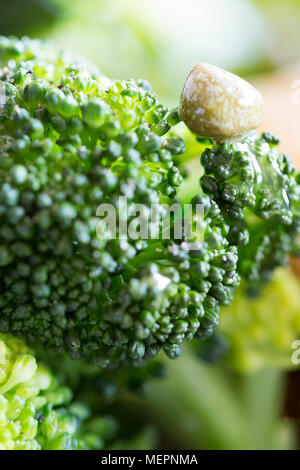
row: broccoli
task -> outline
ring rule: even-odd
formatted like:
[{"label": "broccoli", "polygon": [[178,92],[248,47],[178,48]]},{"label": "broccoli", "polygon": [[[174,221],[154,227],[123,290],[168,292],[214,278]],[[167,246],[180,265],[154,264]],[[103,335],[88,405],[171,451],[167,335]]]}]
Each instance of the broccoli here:
[{"label": "broccoli", "polygon": [[[163,380],[150,380],[148,384],[149,392],[142,400],[132,393],[128,400],[132,414],[142,415],[163,430],[175,448],[198,449],[277,449],[296,448],[297,444],[295,437],[295,420],[287,419],[298,415],[283,411],[287,390],[287,371],[294,370],[293,376],[298,374],[299,364],[290,359],[297,346],[300,328],[300,303],[299,280],[288,267],[277,269],[273,279],[263,286],[260,296],[254,298],[245,295],[246,284],[244,280],[237,290],[232,305],[228,307],[222,307],[220,313],[220,324],[216,334],[203,342],[193,341],[184,347],[182,359],[177,361],[165,361],[169,372]],[[296,401],[298,396],[295,392]]]},{"label": "broccoli", "polygon": [[38,361],[22,340],[9,334],[0,333],[0,450],[54,450],[101,449],[110,436],[116,425],[112,418],[101,416],[90,419],[90,411],[87,406],[79,402],[72,402],[72,391],[67,386],[61,386],[51,372]]},{"label": "broccoli", "polygon": [[228,238],[229,242],[239,247],[239,274],[249,282],[249,289],[261,286],[261,282],[269,279],[274,269],[287,263],[288,255],[297,252],[297,236],[300,231],[300,198],[299,175],[291,161],[286,155],[277,153],[275,148],[279,141],[275,136],[265,133],[260,137],[255,134],[246,137],[238,142],[225,142],[203,152],[201,161],[206,173],[201,177],[201,184],[204,191],[216,200],[220,207],[223,215],[230,228]]},{"label": "broccoli", "polygon": [[300,328],[300,302],[299,281],[288,266],[277,269],[271,281],[263,285],[258,296],[247,295],[249,289],[248,282],[244,280],[236,291],[234,300],[229,307],[222,307],[220,311],[220,323],[217,331],[207,340],[200,342],[196,341],[192,342],[192,346],[198,356],[207,362],[225,364],[236,372],[243,373],[254,373],[268,366],[277,368],[292,369],[296,366],[291,359],[291,348],[299,336]]},{"label": "broccoli", "polygon": [[[86,357],[99,367],[142,363],[162,350],[171,358],[178,357],[183,340],[208,338],[218,323],[220,305],[229,305],[242,275],[255,280],[283,262],[285,254],[293,250],[295,236],[298,231],[299,179],[287,158],[276,153],[273,138],[268,135],[246,137],[237,142],[212,145],[209,140],[201,159],[205,173],[191,203],[203,205],[204,214],[201,226],[204,242],[191,249],[189,235],[183,232],[179,240],[175,235],[176,220],[171,221],[170,240],[161,236],[164,227],[162,220],[148,222],[148,229],[159,233],[158,239],[147,239],[140,233],[137,239],[122,237],[118,227],[116,236],[97,237],[97,208],[104,203],[113,204],[120,220],[124,216],[119,197],[126,197],[130,205],[143,204],[147,209],[156,204],[161,215],[175,202],[182,204],[178,197],[185,175],[179,158],[185,151],[184,141],[172,131],[181,118],[179,112],[170,110],[159,101],[145,80],[110,80],[89,64],[83,64],[66,52],[56,51],[51,43],[34,40],[1,37],[0,52],[2,104],[0,111],[0,268],[0,330],[44,343],[47,350],[69,354],[73,358]],[[275,251],[280,244],[279,256]]]},{"label": "broccoli", "polygon": [[[35,41],[3,38],[1,42],[2,82],[7,98],[2,111],[1,189],[0,265],[2,281],[0,329],[45,342],[48,347],[60,352],[68,351],[73,357],[92,356],[95,363],[102,367],[117,361],[132,361],[155,355],[162,346],[169,356],[174,357],[179,354],[179,344],[186,338],[208,335],[217,323],[219,297],[224,304],[230,300],[232,287],[238,280],[235,269],[237,259],[235,247],[227,247],[226,228],[217,206],[204,197],[206,206],[205,231],[208,247],[191,254],[184,244],[169,240],[159,242],[159,247],[147,240],[97,239],[95,231],[95,216],[98,205],[104,201],[116,201],[119,196],[125,196],[131,201],[148,205],[161,202],[171,204],[182,178],[171,157],[185,151],[182,139],[173,136],[169,138],[161,137],[179,118],[160,103],[145,81],[111,82],[93,74],[62,53],[53,58],[53,48]],[[213,259],[222,265],[225,256],[226,272],[223,283]],[[159,288],[162,277],[168,279],[165,289]]]}]

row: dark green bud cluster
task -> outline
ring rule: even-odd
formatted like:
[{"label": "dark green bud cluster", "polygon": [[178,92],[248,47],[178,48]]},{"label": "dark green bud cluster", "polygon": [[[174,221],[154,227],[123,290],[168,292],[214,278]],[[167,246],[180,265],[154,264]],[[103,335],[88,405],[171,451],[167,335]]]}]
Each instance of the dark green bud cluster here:
[{"label": "dark green bud cluster", "polygon": [[296,210],[299,197],[299,187],[294,176],[294,169],[288,159],[273,149],[277,140],[268,134],[251,136],[238,143],[226,143],[205,151],[201,159],[205,172],[201,182],[203,191],[191,201],[193,209],[199,203],[205,208],[200,226],[203,238],[191,247],[190,235],[184,231],[179,238],[175,236],[177,220],[170,220],[170,238],[165,240],[163,218],[147,220],[148,232],[160,234],[157,239],[145,237],[140,230],[136,238],[123,238],[119,224],[114,235],[109,227],[105,235],[99,230],[97,209],[105,203],[115,207],[116,219],[123,221],[125,213],[119,198],[127,197],[128,213],[137,204],[142,204],[146,215],[155,203],[163,217],[177,199],[177,193],[185,175],[181,170],[180,157],[185,150],[184,142],[172,129],[179,121],[178,113],[161,104],[145,80],[109,80],[91,67],[84,65],[65,52],[56,52],[52,44],[26,39],[0,38],[0,277],[0,330],[44,343],[47,349],[60,353],[68,352],[72,358],[88,357],[99,367],[112,367],[117,364],[138,364],[164,350],[169,357],[178,357],[182,341],[209,336],[218,323],[219,307],[230,303],[241,274],[253,280],[265,275],[291,251],[291,244],[299,225]]},{"label": "dark green bud cluster", "polygon": [[[156,355],[162,347],[170,357],[178,356],[183,339],[208,336],[218,321],[219,304],[229,304],[233,288],[238,282],[236,248],[230,247],[226,237],[228,229],[216,204],[204,197],[206,211],[203,223],[204,243],[196,250],[190,250],[185,235],[179,240],[148,240],[140,237],[136,240],[113,237],[99,238],[96,234],[98,205],[108,203],[115,205],[117,217],[122,216],[122,209],[118,204],[120,196],[126,196],[129,204],[140,203],[148,207],[155,204],[171,205],[183,178],[175,162],[185,150],[183,140],[169,131],[179,121],[178,114],[160,103],[146,81],[112,81],[78,62],[65,53],[57,52],[48,44],[27,39],[1,38],[0,42],[2,106],[0,116],[1,135],[0,180],[0,329],[45,343],[47,347],[61,353],[67,351],[74,358],[85,356],[92,357],[95,364],[102,367],[118,362],[135,362]],[[163,229],[160,220],[157,227],[159,233]],[[202,203],[199,197],[194,203]]]},{"label": "dark green bud cluster", "polygon": [[205,173],[201,180],[201,185],[204,191],[212,197],[220,206],[225,220],[230,227],[229,236],[229,243],[239,247],[239,273],[248,280],[259,284],[261,280],[267,280],[275,268],[286,263],[288,254],[294,253],[297,236],[300,230],[300,196],[299,177],[292,162],[286,155],[278,153],[275,147],[279,142],[278,138],[266,132],[260,137],[255,133],[247,136],[239,142],[226,142],[207,150],[201,155],[201,160]]},{"label": "dark green bud cluster", "polygon": [[[206,211],[203,222],[204,244],[199,243],[199,249],[191,248],[185,241],[165,240],[158,246],[151,246],[130,263],[130,275],[127,268],[123,276],[114,278],[109,298],[102,297],[103,321],[113,321],[118,328],[106,330],[102,341],[109,347],[110,354],[121,359],[125,352],[120,343],[127,344],[127,336],[132,337],[128,345],[129,349],[127,353],[131,359],[136,361],[146,357],[154,357],[162,346],[168,357],[175,358],[180,354],[180,344],[195,337],[201,339],[210,335],[218,324],[219,306],[230,304],[234,288],[239,282],[239,277],[236,271],[238,258],[236,248],[229,245],[226,237],[227,229],[216,205],[210,204],[208,198],[198,196],[197,203],[206,204]],[[101,354],[93,358],[101,365],[108,359]]]}]

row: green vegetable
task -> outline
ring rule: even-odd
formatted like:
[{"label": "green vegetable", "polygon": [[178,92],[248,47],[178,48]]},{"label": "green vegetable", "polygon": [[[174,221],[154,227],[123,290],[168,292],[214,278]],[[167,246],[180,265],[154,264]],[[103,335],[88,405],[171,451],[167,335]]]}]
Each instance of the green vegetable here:
[{"label": "green vegetable", "polygon": [[276,449],[297,448],[297,420],[282,418],[282,408],[286,406],[287,380],[286,371],[294,370],[293,376],[297,378],[297,365],[292,363],[293,342],[299,338],[300,326],[299,304],[300,306],[299,280],[289,268],[280,268],[276,272],[272,281],[263,287],[258,297],[250,297],[246,295],[244,282],[237,290],[231,307],[221,307],[220,324],[218,330],[212,337],[202,342],[193,341],[189,347],[185,347],[182,357],[177,361],[167,361],[168,375],[162,380],[149,380],[148,386],[149,392],[143,400],[130,393],[127,397],[131,412],[143,417],[159,426],[171,441],[174,447],[192,449]]},{"label": "green vegetable", "polygon": [[206,173],[201,178],[201,184],[204,191],[216,200],[226,221],[230,228],[228,238],[229,242],[238,247],[239,262],[238,270],[241,276],[249,282],[251,288],[257,290],[262,282],[269,279],[274,269],[287,263],[289,254],[298,252],[297,237],[300,231],[300,198],[299,175],[291,161],[285,154],[278,154],[275,147],[280,141],[274,136],[266,132],[260,137],[254,133],[245,137],[239,142],[226,142],[204,152],[200,158]]},{"label": "green vegetable", "polygon": [[63,450],[86,449],[101,449],[115,426],[111,418],[105,417],[90,418],[90,412],[86,405],[78,402],[70,403],[72,399],[72,392],[68,387],[60,385],[57,380],[49,370],[37,361],[23,341],[8,334],[0,333],[0,450]]},{"label": "green vegetable", "polygon": [[[181,240],[147,240],[97,239],[95,219],[97,208],[102,202],[116,202],[119,196],[126,196],[130,203],[157,204],[172,204],[182,178],[172,158],[185,151],[182,139],[173,135],[160,137],[172,124],[165,125],[168,109],[160,103],[145,81],[109,81],[83,67],[62,53],[55,53],[52,46],[35,41],[1,38],[2,84],[6,90],[6,100],[2,115],[2,146],[0,166],[1,247],[0,258],[2,283],[0,327],[2,331],[11,331],[31,339],[38,339],[57,352],[68,351],[73,357],[92,356],[95,364],[103,368],[111,362],[135,361],[156,355],[162,346],[170,358],[179,355],[179,344],[186,338],[208,336],[217,322],[219,302],[228,303],[231,297],[231,290],[238,280],[235,269],[237,259],[235,246],[227,248],[226,228],[216,205],[200,195],[196,202],[206,202],[204,229],[207,246],[191,253]],[[172,112],[169,121],[177,123]],[[167,285],[161,288],[161,279]]]},{"label": "green vegetable", "polygon": [[[162,215],[178,198],[185,174],[179,160],[185,149],[183,140],[174,134],[172,128],[178,121],[178,114],[160,103],[146,81],[111,81],[89,66],[81,64],[66,52],[57,52],[52,44],[33,40],[1,37],[0,42],[1,86],[3,102],[1,110],[0,169],[0,329],[44,343],[46,348],[59,353],[68,352],[72,358],[86,357],[99,367],[140,363],[154,356],[162,349],[171,358],[178,357],[183,340],[207,338],[217,325],[220,305],[229,305],[241,275],[251,281],[266,277],[294,248],[294,239],[299,230],[299,179],[288,159],[273,150],[274,139],[266,134],[260,138],[255,134],[238,143],[227,143],[212,147],[209,141],[201,159],[205,172],[191,205],[203,204],[204,215],[201,225],[204,241],[191,248],[188,235],[184,232],[178,240],[175,235],[175,219],[170,222],[170,239],[148,239],[140,232],[136,238],[123,239],[119,230],[117,236],[97,237],[97,208],[103,203],[112,203],[119,218],[125,216],[118,197],[126,197],[129,205],[143,204],[145,213],[156,203]],[[150,219],[148,229],[163,234],[163,222]]]}]

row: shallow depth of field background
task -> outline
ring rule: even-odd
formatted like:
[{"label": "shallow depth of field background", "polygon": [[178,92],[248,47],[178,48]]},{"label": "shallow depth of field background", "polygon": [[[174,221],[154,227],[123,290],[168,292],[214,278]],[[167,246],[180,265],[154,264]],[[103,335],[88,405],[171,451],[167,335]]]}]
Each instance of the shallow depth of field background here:
[{"label": "shallow depth of field background", "polygon": [[[0,0],[1,9],[0,22],[0,34],[28,35],[36,37],[53,38],[59,46],[69,48],[76,53],[86,57],[96,63],[106,75],[119,78],[144,78],[149,80],[159,97],[170,105],[176,105],[185,78],[194,63],[201,61],[209,62],[237,73],[254,81],[263,92],[267,101],[266,126],[280,134],[288,134],[286,149],[300,157],[300,147],[297,129],[293,119],[288,119],[287,112],[299,114],[300,105],[291,109],[292,83],[300,77],[300,68],[286,69],[280,77],[268,75],[273,71],[300,62],[299,42],[300,38],[300,0],[184,0],[78,0]],[[257,82],[257,76],[266,77],[273,86],[265,88],[265,79]]]},{"label": "shallow depth of field background", "polygon": [[120,78],[137,77],[142,76],[150,80],[161,98],[176,102],[179,93],[186,74],[196,61],[207,61],[246,75],[272,69],[284,64],[297,61],[299,53],[298,47],[300,36],[299,20],[300,16],[300,2],[296,0],[184,0],[93,0],[1,0],[0,34],[10,34],[38,36],[54,38],[60,46],[71,48],[74,52],[86,56],[97,63],[106,74]]},{"label": "shallow depth of field background", "polygon": [[[96,63],[104,74],[114,78],[144,78],[150,81],[159,98],[171,106],[176,106],[186,75],[196,62],[209,62],[239,74],[254,83],[262,92],[266,101],[266,116],[263,128],[276,133],[282,138],[281,148],[292,156],[300,168],[300,141],[299,137],[300,119],[300,76],[300,0],[8,0],[0,0],[0,34],[51,38],[61,47],[69,48],[75,53]],[[226,408],[230,402],[234,408],[234,395],[229,399],[230,392],[218,376],[218,366],[203,368],[194,363],[185,370],[184,357],[171,372],[172,387],[178,387],[174,396],[170,393],[170,383],[154,385],[146,409],[145,418],[151,421],[157,407],[153,404],[155,400],[174,407],[174,433],[180,428],[182,434],[177,438],[167,433],[159,418],[153,420],[161,426],[163,436],[158,445],[162,447],[211,448],[226,447],[226,439],[234,429],[234,415]],[[282,392],[282,383],[291,383],[289,394],[293,394],[294,383],[300,383],[299,376],[295,371],[283,377],[269,377],[263,366],[259,372],[261,376],[257,382],[251,376],[234,378],[239,383],[235,393],[256,396],[258,401],[262,389],[270,387],[270,398],[258,405],[249,399],[249,415],[246,422],[256,435],[257,447],[267,448],[268,443],[265,437],[272,428],[271,415],[282,417],[282,447],[298,447],[297,424],[292,430],[285,424],[288,416],[296,420],[300,418],[300,398],[292,396],[292,404],[285,402],[289,398],[277,398]],[[215,396],[215,407],[216,419],[222,419],[225,423],[224,430],[216,429],[205,417],[205,407],[210,408],[212,404],[197,402],[197,389],[199,400],[213,392]],[[178,414],[178,403],[185,403],[183,376],[187,381],[186,387],[196,387],[187,412],[183,408]],[[198,432],[199,423],[195,422],[198,411],[208,432],[207,439],[189,439]],[[143,409],[143,405],[131,397],[119,405],[126,412]],[[212,390],[216,383],[225,387],[223,394]],[[266,407],[274,408],[276,412],[267,414]],[[223,438],[225,443],[221,445],[219,439]],[[272,367],[277,367],[275,358]]]}]

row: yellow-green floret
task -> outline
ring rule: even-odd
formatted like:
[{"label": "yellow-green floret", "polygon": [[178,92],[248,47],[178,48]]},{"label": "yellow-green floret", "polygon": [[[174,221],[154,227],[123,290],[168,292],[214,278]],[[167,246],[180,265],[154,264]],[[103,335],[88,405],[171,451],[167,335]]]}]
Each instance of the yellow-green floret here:
[{"label": "yellow-green floret", "polygon": [[106,430],[111,427],[109,418],[95,418],[92,422],[88,423],[90,412],[86,406],[72,401],[72,392],[67,386],[61,386],[57,380],[49,370],[37,361],[35,357],[21,339],[16,338],[9,334],[0,333],[0,450],[63,450],[86,449],[99,449],[103,447],[103,439],[106,435]]}]

